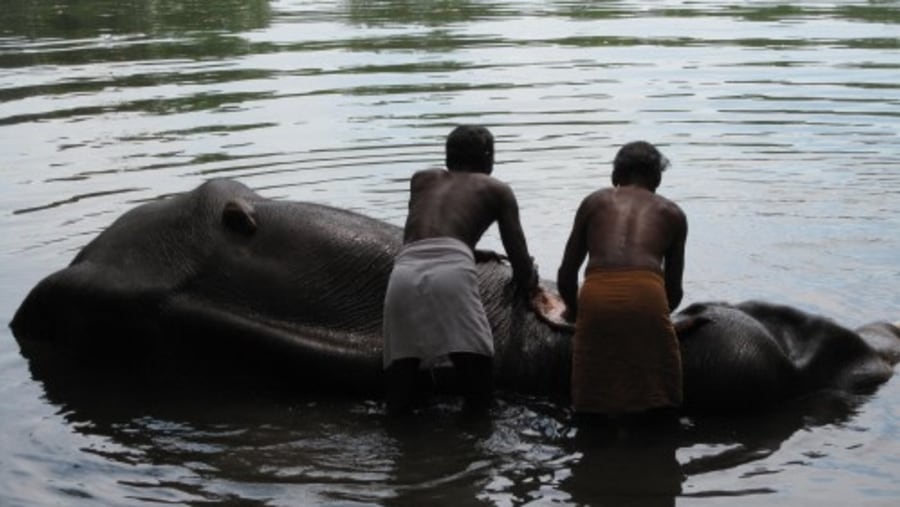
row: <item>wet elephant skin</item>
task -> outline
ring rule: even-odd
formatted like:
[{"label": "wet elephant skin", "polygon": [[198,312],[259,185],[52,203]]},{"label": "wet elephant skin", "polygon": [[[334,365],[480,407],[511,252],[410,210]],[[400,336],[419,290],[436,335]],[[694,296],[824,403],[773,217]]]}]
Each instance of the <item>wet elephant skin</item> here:
[{"label": "wet elephant skin", "polygon": [[[401,246],[401,230],[393,225],[342,209],[315,204],[266,199],[232,180],[211,180],[192,191],[136,207],[123,215],[81,250],[69,266],[43,279],[26,297],[10,325],[33,370],[48,372],[65,361],[67,370],[107,368],[114,374],[172,379],[202,378],[260,381],[292,391],[373,394],[381,389],[381,305],[393,257]],[[855,332],[825,318],[785,306],[761,302],[694,304],[676,315],[685,372],[685,403],[688,408],[711,411],[752,408],[823,389],[866,391],[888,380],[900,355],[900,332],[890,323],[872,323]],[[479,262],[480,289],[495,337],[495,381],[499,389],[520,393],[553,395],[565,400],[570,372],[570,333],[548,326],[515,297],[510,268],[502,262]]]}]

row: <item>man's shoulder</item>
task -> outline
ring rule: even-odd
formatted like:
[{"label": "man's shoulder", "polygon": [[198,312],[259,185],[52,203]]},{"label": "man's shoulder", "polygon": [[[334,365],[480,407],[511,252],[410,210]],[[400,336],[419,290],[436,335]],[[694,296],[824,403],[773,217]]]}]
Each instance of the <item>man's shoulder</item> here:
[{"label": "man's shoulder", "polygon": [[419,179],[429,179],[439,177],[444,174],[448,172],[442,169],[433,168],[431,169],[426,169],[417,171],[412,175],[411,179],[415,180]]},{"label": "man's shoulder", "polygon": [[443,179],[443,175],[447,172],[440,169],[428,169],[415,172],[410,179],[410,185],[411,191],[416,192],[433,186]]},{"label": "man's shoulder", "polygon": [[586,195],[582,200],[581,206],[585,207],[590,206],[595,206],[608,199],[614,194],[614,188],[610,187],[606,187],[595,190]]},{"label": "man's shoulder", "polygon": [[512,193],[510,185],[488,174],[475,172],[451,172],[448,173],[458,186],[465,189],[482,193],[499,194]]},{"label": "man's shoulder", "polygon": [[681,207],[673,200],[662,195],[658,194],[653,194],[658,203],[663,206],[674,211],[676,211],[683,214]]},{"label": "man's shoulder", "polygon": [[657,194],[656,197],[659,208],[663,214],[669,217],[681,226],[686,226],[687,220],[686,214],[678,204],[672,200],[663,196]]},{"label": "man's shoulder", "polygon": [[515,194],[511,186],[507,183],[491,176],[482,174],[484,178],[480,185],[487,195],[489,195],[498,200],[501,206],[513,205],[517,205]]}]

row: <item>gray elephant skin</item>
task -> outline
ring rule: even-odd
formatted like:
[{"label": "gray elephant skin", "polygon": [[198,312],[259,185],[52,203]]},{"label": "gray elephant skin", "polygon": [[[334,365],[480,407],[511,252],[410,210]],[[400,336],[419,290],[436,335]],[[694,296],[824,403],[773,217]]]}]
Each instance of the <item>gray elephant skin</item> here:
[{"label": "gray elephant skin", "polygon": [[[21,350],[34,369],[49,370],[62,360],[73,370],[113,367],[122,375],[141,376],[264,379],[292,391],[377,395],[381,387],[381,306],[393,257],[400,247],[402,231],[394,225],[345,210],[314,204],[266,199],[232,180],[210,180],[192,191],[142,205],[128,211],[81,250],[69,266],[43,279],[28,295],[10,323]],[[895,325],[879,321],[852,331],[826,318],[781,305],[758,302],[733,303],[695,303],[676,315],[685,375],[685,408],[701,411],[759,408],[816,391],[870,392],[891,377],[900,355],[900,332]],[[499,261],[479,262],[480,289],[495,337],[495,383],[506,392],[542,395],[565,401],[570,373],[570,333],[545,324],[515,295],[509,266]]]}]

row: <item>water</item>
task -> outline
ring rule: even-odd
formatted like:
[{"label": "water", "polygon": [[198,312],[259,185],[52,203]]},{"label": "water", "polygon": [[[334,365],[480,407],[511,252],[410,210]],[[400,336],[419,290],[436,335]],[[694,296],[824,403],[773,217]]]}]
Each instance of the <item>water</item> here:
[{"label": "water", "polygon": [[[516,191],[528,242],[546,278],[554,276],[577,202],[590,190],[608,183],[611,159],[620,144],[635,139],[654,141],[673,162],[659,192],[681,203],[690,220],[684,302],[761,298],[821,313],[852,327],[876,319],[900,320],[900,38],[900,1],[797,2],[688,0],[583,2],[551,1],[342,2],[195,0],[49,2],[21,0],[0,8],[0,313],[7,321],[36,281],[69,262],[79,248],[126,209],[216,177],[235,177],[268,197],[336,204],[401,225],[405,215],[408,176],[417,169],[441,166],[443,137],[457,122],[489,125],[497,139],[497,171]],[[452,401],[442,401],[412,427],[387,426],[378,401],[286,397],[205,387],[166,389],[64,376],[36,382],[5,325],[0,331],[0,505],[137,505],[157,503],[251,505],[593,504],[598,505],[896,505],[900,496],[900,380],[851,405],[803,404],[736,420],[688,420],[678,440],[647,441],[636,437],[611,442],[571,427],[566,412],[540,400],[503,399],[490,425],[459,422]],[[496,230],[482,244],[499,249]]]}]

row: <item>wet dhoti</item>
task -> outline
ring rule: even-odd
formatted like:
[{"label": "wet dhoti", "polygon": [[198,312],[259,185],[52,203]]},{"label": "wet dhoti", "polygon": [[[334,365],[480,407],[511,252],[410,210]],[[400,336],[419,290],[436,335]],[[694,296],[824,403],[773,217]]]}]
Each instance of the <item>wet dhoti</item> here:
[{"label": "wet dhoti", "polygon": [[420,358],[423,368],[429,368],[452,352],[468,352],[492,356],[494,351],[491,329],[479,294],[476,265],[472,251],[464,242],[451,238],[430,238],[405,245],[396,258],[387,289],[384,306],[384,368],[388,367],[394,360],[406,358]]},{"label": "wet dhoti", "polygon": [[682,401],[682,380],[681,359],[676,335],[670,319],[664,280],[660,274],[643,270],[589,270],[579,292],[576,330],[573,343],[572,386],[573,409],[578,412],[615,415],[638,412],[656,408],[679,406]]}]

